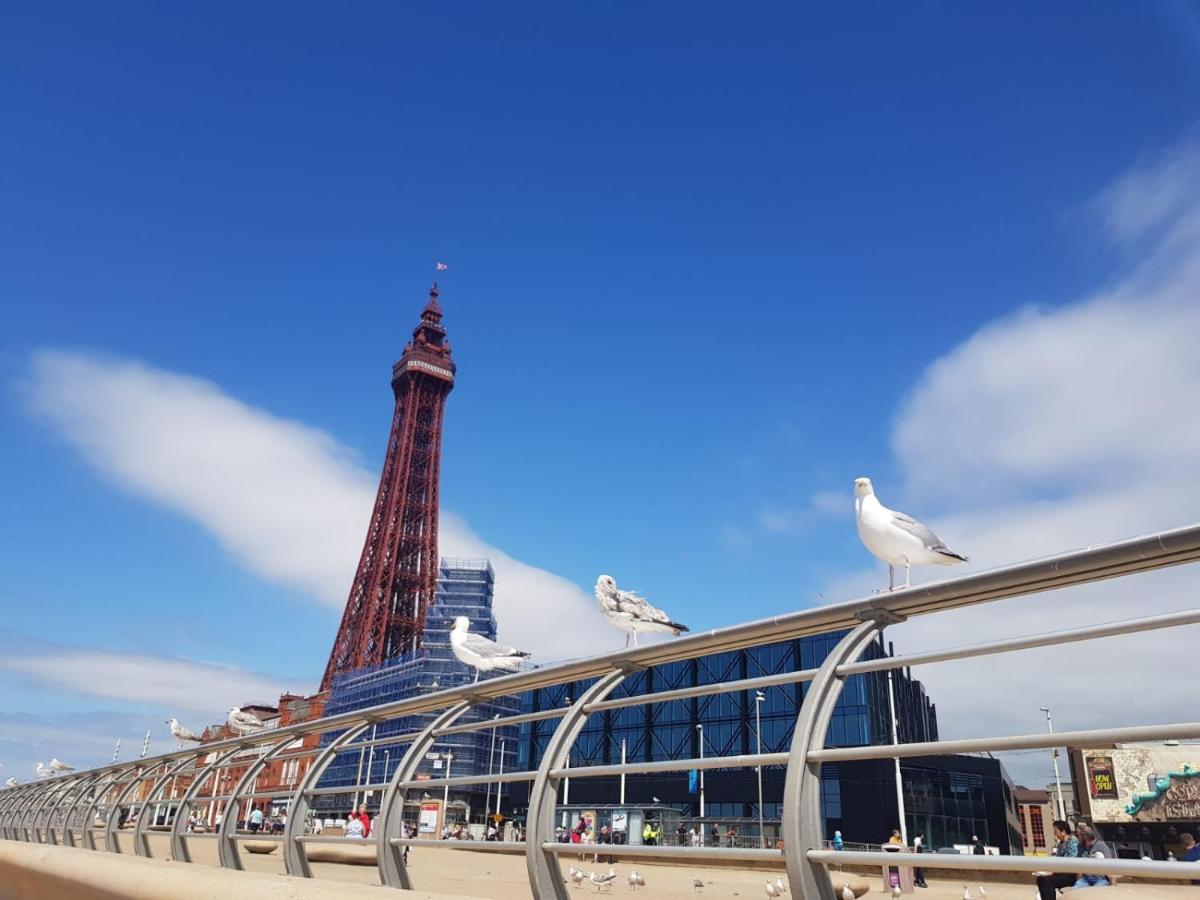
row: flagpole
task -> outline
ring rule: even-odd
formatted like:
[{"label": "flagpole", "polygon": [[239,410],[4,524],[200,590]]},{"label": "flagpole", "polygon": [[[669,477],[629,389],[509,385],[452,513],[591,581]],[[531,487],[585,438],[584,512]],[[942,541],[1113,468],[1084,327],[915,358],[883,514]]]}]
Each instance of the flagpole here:
[{"label": "flagpole", "polygon": [[141,752],[140,758],[144,758],[147,757],[150,740],[150,735],[151,733],[149,729],[146,733]]},{"label": "flagpole", "polygon": [[121,741],[120,738],[118,738],[115,745],[112,763],[116,764],[118,759]]}]

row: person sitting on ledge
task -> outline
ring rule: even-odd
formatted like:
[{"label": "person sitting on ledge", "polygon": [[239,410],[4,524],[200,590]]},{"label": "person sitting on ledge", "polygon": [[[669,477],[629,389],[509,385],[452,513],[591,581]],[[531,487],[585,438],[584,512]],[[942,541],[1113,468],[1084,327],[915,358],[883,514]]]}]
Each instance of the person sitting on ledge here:
[{"label": "person sitting on ledge", "polygon": [[[1051,856],[1074,858],[1079,856],[1079,841],[1071,832],[1069,824],[1062,820],[1055,820],[1052,827],[1056,838],[1056,845]],[[1036,879],[1040,900],[1055,900],[1059,888],[1073,886],[1078,876],[1068,873],[1051,873],[1038,875]]]},{"label": "person sitting on ledge", "polygon": [[[1098,839],[1092,826],[1080,822],[1076,827],[1076,836],[1079,842],[1081,858],[1092,857],[1114,858],[1115,854],[1107,844]],[[1110,876],[1089,874],[1079,875],[1074,885],[1075,890],[1095,886],[1111,886],[1112,882]]]}]

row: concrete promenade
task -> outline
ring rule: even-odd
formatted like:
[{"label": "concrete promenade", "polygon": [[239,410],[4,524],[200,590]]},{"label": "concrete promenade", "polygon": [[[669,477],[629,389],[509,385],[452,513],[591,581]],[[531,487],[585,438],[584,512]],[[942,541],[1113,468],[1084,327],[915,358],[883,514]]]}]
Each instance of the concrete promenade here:
[{"label": "concrete promenade", "polygon": [[[411,850],[409,868],[417,891],[435,894],[493,898],[497,900],[532,900],[523,855],[423,848]],[[704,896],[726,898],[765,898],[764,882],[784,871],[745,868],[734,865],[696,867],[637,861],[621,862],[618,854],[617,881],[612,894],[632,894],[625,877],[632,868],[644,874],[647,887],[637,892],[651,898],[695,898],[694,876],[705,880]],[[1142,900],[1200,898],[1200,887],[1131,883],[1108,890],[1095,889],[1077,894],[1080,900],[1103,900],[1108,897]],[[379,885],[378,873],[374,866],[313,863],[314,878]],[[1033,879],[1015,875],[1010,882],[986,881],[987,900],[1029,900],[1034,894]],[[964,878],[929,878],[930,889],[917,889],[915,896],[927,900],[962,900]],[[269,855],[242,853],[247,871],[280,873],[284,870],[279,848]],[[217,864],[215,841],[193,840],[192,857],[198,863]],[[889,897],[881,888],[881,878],[854,874],[850,880],[868,880],[871,890],[867,897]],[[565,878],[568,866],[578,864],[585,870],[607,871],[607,864],[578,863],[574,856],[560,858]],[[163,835],[151,835],[152,852],[165,857],[168,843]],[[597,894],[597,888],[587,882],[569,892],[583,897]],[[969,882],[973,897],[979,898],[979,880]],[[1195,876],[1200,879],[1200,865]]]}]

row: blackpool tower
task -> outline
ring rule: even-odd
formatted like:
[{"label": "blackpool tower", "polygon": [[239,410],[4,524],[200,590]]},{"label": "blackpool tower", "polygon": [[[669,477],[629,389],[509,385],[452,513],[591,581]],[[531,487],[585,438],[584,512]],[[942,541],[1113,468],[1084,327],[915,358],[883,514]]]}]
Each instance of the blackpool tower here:
[{"label": "blackpool tower", "polygon": [[347,603],[320,688],[328,691],[336,674],[381,663],[418,648],[426,614],[436,595],[438,572],[438,525],[440,460],[444,405],[453,385],[456,370],[444,327],[435,283],[411,339],[393,368],[392,383],[395,405],[387,451],[368,531]]}]

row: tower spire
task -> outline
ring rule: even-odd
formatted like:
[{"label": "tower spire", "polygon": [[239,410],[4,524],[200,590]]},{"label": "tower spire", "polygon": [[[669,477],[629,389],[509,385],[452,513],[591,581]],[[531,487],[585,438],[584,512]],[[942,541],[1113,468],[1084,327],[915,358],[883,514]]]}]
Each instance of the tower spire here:
[{"label": "tower spire", "polygon": [[366,539],[337,636],[320,687],[327,691],[335,675],[386,661],[417,649],[423,632],[426,612],[434,599],[437,587],[440,456],[445,401],[454,384],[456,368],[441,320],[442,314],[435,282],[410,341],[393,367],[392,382],[395,404],[387,452]]}]

